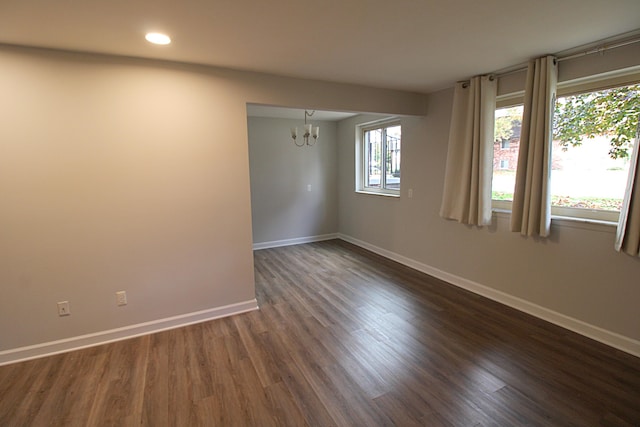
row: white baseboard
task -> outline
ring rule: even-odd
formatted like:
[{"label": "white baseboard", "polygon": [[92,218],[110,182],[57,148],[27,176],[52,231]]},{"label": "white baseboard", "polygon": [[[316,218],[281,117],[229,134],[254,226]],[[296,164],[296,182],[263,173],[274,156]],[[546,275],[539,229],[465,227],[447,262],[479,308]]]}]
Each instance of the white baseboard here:
[{"label": "white baseboard", "polygon": [[0,366],[28,360],[95,346],[167,330],[247,312],[259,309],[256,299],[233,304],[181,315],[156,320],[95,333],[13,349],[0,351]]},{"label": "white baseboard", "polygon": [[286,246],[315,242],[336,239],[338,238],[338,233],[329,234],[313,236],[297,238],[287,239],[275,241],[256,243],[253,244],[253,250],[258,250]]},{"label": "white baseboard", "polygon": [[338,238],[422,272],[456,286],[485,297],[572,331],[610,346],[636,356],[640,358],[640,341],[615,333],[554,311],[525,300],[472,281],[411,259],[344,234],[339,234]]}]

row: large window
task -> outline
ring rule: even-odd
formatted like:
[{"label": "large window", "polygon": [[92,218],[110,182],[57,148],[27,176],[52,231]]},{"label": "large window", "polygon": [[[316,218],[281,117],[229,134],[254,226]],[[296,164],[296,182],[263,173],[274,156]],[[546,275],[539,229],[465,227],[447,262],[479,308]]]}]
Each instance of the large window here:
[{"label": "large window", "polygon": [[[555,111],[550,186],[553,215],[611,221],[617,221],[625,191],[633,140],[637,128],[640,111],[640,85],[634,84],[558,97]],[[495,207],[508,207],[513,198],[522,116],[522,105],[496,109],[494,152],[493,198]]]},{"label": "large window", "polygon": [[371,192],[394,195],[399,195],[401,170],[401,125],[397,122],[386,122],[361,128],[361,161],[359,166],[360,180],[359,191]]}]

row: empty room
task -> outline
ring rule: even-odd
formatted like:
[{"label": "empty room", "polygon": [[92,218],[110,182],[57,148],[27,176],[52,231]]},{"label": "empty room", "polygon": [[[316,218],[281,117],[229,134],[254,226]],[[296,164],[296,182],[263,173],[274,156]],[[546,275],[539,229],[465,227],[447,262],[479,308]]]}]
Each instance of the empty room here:
[{"label": "empty room", "polygon": [[115,425],[182,426],[640,426],[640,121],[640,3],[635,0],[444,1],[258,2],[254,0],[161,2],[8,0],[0,4],[0,426],[96,426]]}]

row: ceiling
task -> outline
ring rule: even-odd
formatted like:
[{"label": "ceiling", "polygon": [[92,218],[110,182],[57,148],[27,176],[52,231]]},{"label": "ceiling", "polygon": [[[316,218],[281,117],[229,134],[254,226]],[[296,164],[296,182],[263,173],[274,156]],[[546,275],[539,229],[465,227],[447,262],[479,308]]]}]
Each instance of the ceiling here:
[{"label": "ceiling", "polygon": [[[0,43],[44,47],[195,63],[288,76],[357,84],[426,93],[451,86],[455,81],[520,64],[532,57],[561,51],[638,30],[640,11],[640,0],[349,0],[54,0],[0,0]],[[169,46],[153,46],[143,39],[147,31],[166,32],[174,41]]]}]

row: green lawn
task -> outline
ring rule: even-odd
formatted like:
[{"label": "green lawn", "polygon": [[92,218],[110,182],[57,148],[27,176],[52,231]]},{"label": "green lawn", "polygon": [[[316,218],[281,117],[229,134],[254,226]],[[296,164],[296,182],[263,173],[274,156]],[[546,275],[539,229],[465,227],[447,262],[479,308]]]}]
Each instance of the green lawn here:
[{"label": "green lawn", "polygon": [[[621,208],[623,200],[621,199],[605,198],[585,197],[555,196],[552,196],[552,205],[554,206],[604,210],[615,210],[619,211]],[[492,196],[492,200],[509,201],[513,201],[513,193],[493,191]]]}]

